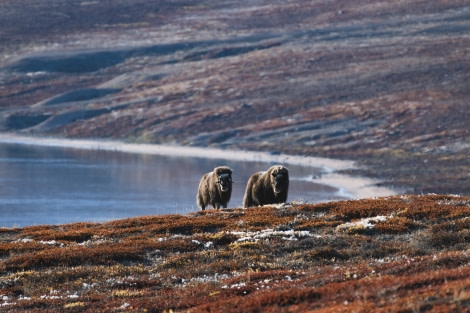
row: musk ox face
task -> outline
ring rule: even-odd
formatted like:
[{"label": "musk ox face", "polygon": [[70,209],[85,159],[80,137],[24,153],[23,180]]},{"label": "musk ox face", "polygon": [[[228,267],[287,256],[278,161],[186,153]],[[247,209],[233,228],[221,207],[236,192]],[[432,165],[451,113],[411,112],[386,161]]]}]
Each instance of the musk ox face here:
[{"label": "musk ox face", "polygon": [[231,175],[227,173],[225,173],[220,175],[219,174],[217,184],[219,185],[221,192],[225,192],[230,191],[232,186],[232,182]]},{"label": "musk ox face", "polygon": [[230,168],[223,166],[214,169],[214,174],[216,175],[217,179],[217,186],[219,187],[220,191],[224,193],[232,190],[232,171]]},{"label": "musk ox face", "polygon": [[279,194],[288,190],[288,182],[289,181],[288,172],[286,168],[282,166],[279,166],[272,171],[271,176],[271,185],[275,194]]}]

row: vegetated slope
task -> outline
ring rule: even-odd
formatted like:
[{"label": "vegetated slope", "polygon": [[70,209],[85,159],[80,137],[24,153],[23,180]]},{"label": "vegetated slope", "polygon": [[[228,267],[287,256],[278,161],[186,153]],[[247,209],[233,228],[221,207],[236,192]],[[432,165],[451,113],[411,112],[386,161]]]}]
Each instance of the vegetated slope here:
[{"label": "vegetated slope", "polygon": [[327,1],[202,1],[111,1],[3,1],[0,15],[5,23],[0,38],[2,42],[0,105],[0,130],[71,137],[110,138],[133,141],[239,148],[354,159],[367,166],[356,173],[386,179],[385,184],[404,188],[413,193],[469,193],[469,103],[470,1]]},{"label": "vegetated slope", "polygon": [[99,224],[87,223],[35,226],[18,229],[0,229],[0,303],[2,312],[62,312],[66,311],[97,312],[131,311],[136,312],[324,312],[348,312],[369,311],[380,312],[461,311],[470,304],[470,278],[469,231],[470,197],[436,195],[404,196],[313,204],[293,203],[276,207],[270,206],[246,209],[207,210],[188,215],[152,216],[120,220]]}]

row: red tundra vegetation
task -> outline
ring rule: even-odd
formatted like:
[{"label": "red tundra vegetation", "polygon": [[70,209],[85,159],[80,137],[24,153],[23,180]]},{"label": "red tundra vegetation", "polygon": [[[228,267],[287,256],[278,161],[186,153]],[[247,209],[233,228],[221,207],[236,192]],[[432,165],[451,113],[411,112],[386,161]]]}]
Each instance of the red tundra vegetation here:
[{"label": "red tundra vegetation", "polygon": [[21,228],[4,228],[0,230],[0,306],[3,312],[223,312],[429,312],[461,311],[470,304],[470,197],[446,195],[402,196],[312,204],[290,203],[285,205],[240,209],[207,210],[184,215],[149,216],[101,223],[80,223],[61,225],[44,225]]}]

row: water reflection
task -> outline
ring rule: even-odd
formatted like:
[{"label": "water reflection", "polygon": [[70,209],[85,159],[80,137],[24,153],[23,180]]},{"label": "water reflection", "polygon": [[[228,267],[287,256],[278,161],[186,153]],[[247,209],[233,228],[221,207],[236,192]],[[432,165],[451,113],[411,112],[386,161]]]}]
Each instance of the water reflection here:
[{"label": "water reflection", "polygon": [[[229,165],[234,171],[234,181],[232,197],[228,207],[241,206],[246,182],[251,174],[257,171],[266,170],[271,164],[260,162],[236,162],[197,158],[172,157],[93,150],[86,150],[1,143],[0,148],[0,227],[22,226],[40,224],[55,224],[82,221],[104,221],[134,216],[178,213],[182,214],[198,210],[195,198],[200,177],[218,165]],[[316,202],[341,198],[335,188],[310,182],[311,177],[319,174],[321,169],[298,166],[289,166],[291,181],[288,200]]]}]

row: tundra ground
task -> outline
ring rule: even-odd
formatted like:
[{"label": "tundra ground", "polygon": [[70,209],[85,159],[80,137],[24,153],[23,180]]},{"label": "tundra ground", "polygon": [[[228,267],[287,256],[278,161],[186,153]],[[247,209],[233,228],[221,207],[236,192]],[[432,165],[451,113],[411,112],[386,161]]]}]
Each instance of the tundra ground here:
[{"label": "tundra ground", "polygon": [[379,0],[289,1],[150,1],[6,0],[1,3],[0,60],[0,131],[78,138],[109,138],[133,142],[160,143],[268,151],[357,160],[363,167],[350,173],[382,179],[387,187],[398,187],[410,193],[470,194],[470,131],[469,127],[470,79],[470,1],[383,1]]},{"label": "tundra ground", "polygon": [[312,204],[291,203],[286,205],[241,209],[207,210],[187,215],[152,216],[120,220],[104,223],[81,223],[62,225],[48,225],[0,230],[0,306],[3,312],[126,312],[371,312],[460,312],[470,304],[470,219],[470,197],[439,195],[414,196],[403,195],[383,198]]}]

